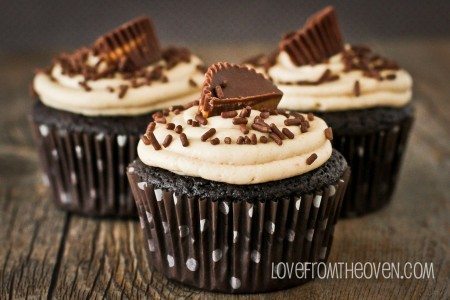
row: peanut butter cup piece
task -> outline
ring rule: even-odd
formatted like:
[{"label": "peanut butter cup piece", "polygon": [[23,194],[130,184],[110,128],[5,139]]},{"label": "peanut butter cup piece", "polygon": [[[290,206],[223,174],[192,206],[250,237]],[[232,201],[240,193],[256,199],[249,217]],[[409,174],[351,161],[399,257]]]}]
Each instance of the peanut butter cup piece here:
[{"label": "peanut butter cup piece", "polygon": [[258,110],[263,109],[271,110],[276,108],[283,94],[273,83],[257,72],[248,67],[224,62],[220,62],[210,66],[205,75],[199,106],[199,110],[204,117],[220,115],[221,113],[244,108],[248,106]]},{"label": "peanut butter cup piece", "polygon": [[286,35],[281,41],[279,45],[280,51],[285,51],[290,57],[294,64],[298,66],[305,65],[313,65],[324,61],[334,55],[340,52],[344,49],[344,45],[341,34],[335,10],[332,6],[327,6],[307,19],[305,25],[297,31]]},{"label": "peanut butter cup piece", "polygon": [[155,62],[161,58],[161,49],[151,20],[147,17],[139,17],[124,24],[97,39],[93,47],[95,53],[110,63],[116,63],[121,71],[133,71]]}]

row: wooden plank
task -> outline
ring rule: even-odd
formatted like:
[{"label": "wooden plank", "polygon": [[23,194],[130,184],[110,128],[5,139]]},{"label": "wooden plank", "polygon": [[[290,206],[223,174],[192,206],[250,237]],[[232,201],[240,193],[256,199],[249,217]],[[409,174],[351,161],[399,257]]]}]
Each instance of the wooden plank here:
[{"label": "wooden plank", "polygon": [[[396,57],[403,66],[412,72],[415,80],[415,97],[418,118],[411,138],[394,201],[388,208],[364,218],[340,221],[337,227],[330,261],[355,262],[396,262],[417,261],[434,263],[435,280],[359,280],[355,279],[339,280],[317,280],[306,285],[280,292],[241,298],[267,298],[273,299],[374,297],[379,298],[447,298],[450,274],[449,246],[450,242],[448,214],[450,207],[448,184],[450,180],[450,152],[448,119],[450,87],[448,83],[450,60],[450,41],[417,41],[378,42],[378,48],[388,56]],[[122,220],[96,220],[72,216],[67,218],[48,202],[48,197],[43,191],[40,198],[29,194],[23,187],[35,184],[37,179],[35,163],[30,163],[22,157],[33,157],[32,151],[27,142],[26,128],[18,126],[12,131],[0,132],[0,171],[13,169],[16,174],[29,178],[21,182],[13,178],[7,186],[2,180],[8,175],[0,173],[0,189],[2,193],[0,223],[0,241],[5,241],[14,251],[5,251],[2,243],[0,250],[0,263],[6,261],[20,261],[13,277],[4,275],[13,269],[9,264],[0,268],[1,299],[11,295],[47,295],[52,276],[31,276],[34,265],[42,266],[40,274],[53,273],[53,283],[50,288],[52,295],[57,298],[103,298],[159,298],[223,298],[227,296],[194,290],[169,282],[160,273],[153,273],[148,270],[144,249],[145,245],[138,222]],[[198,47],[208,62],[216,60],[230,60],[236,62],[263,49],[262,44],[245,47],[240,54],[230,46]],[[24,97],[13,104],[15,110],[6,118],[10,127],[14,127],[18,119],[23,119]],[[11,80],[8,84],[9,95],[24,85]],[[19,77],[28,72],[22,64],[15,71]],[[35,258],[34,263],[17,257],[27,257],[28,252]],[[66,227],[67,234],[61,244],[61,238]],[[19,228],[30,228],[24,234]],[[35,228],[36,220],[43,221]],[[37,230],[33,240],[33,234],[31,229]],[[18,160],[10,158],[22,155]],[[47,252],[47,257],[38,255]],[[61,260],[57,260],[59,249]],[[19,186],[10,187],[12,183]]]},{"label": "wooden plank", "polygon": [[56,210],[50,201],[47,189],[42,185],[37,166],[37,159],[25,115],[28,109],[27,86],[30,75],[24,75],[29,66],[26,60],[1,60],[0,81],[4,84],[0,90],[0,102],[1,108],[0,129],[0,299],[15,298],[38,298],[46,296],[52,283],[56,279],[59,251],[66,222],[66,214]]}]

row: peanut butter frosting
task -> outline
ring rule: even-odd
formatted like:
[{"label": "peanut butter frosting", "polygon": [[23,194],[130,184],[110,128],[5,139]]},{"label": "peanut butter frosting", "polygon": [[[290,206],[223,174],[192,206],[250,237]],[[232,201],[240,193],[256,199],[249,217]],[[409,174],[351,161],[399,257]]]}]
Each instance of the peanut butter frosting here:
[{"label": "peanut butter frosting", "polygon": [[146,113],[174,105],[187,103],[199,97],[201,84],[203,80],[204,69],[202,61],[188,50],[184,48],[171,47],[161,50],[150,19],[144,17],[133,20],[122,25],[97,39],[93,46],[89,48],[82,48],[70,54],[63,54],[57,57],[51,67],[46,70],[37,72],[33,82],[33,89],[45,105],[58,109],[90,116],[113,115],[134,115]]},{"label": "peanut butter frosting", "polygon": [[233,110],[205,119],[199,115],[199,106],[193,106],[184,110],[176,108],[154,116],[156,121],[151,123],[146,133],[138,144],[138,156],[146,165],[165,169],[177,174],[198,177],[214,181],[244,185],[273,181],[300,175],[319,167],[330,158],[332,151],[331,141],[332,131],[323,120],[311,114],[290,113],[285,111],[260,111],[247,107],[241,110]]}]

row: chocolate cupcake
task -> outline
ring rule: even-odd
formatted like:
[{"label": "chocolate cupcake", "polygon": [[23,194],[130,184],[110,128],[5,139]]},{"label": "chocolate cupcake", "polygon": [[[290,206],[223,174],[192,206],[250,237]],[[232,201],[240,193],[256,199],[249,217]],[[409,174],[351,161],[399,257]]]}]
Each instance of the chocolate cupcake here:
[{"label": "chocolate cupcake", "polygon": [[37,72],[33,82],[33,94],[36,100],[31,113],[31,121],[45,175],[45,180],[50,186],[56,203],[65,210],[82,214],[96,216],[136,216],[137,212],[128,185],[125,174],[126,166],[136,158],[136,147],[140,137],[152,117],[152,112],[175,105],[182,105],[199,95],[204,73],[201,60],[184,48],[171,47],[161,50],[150,18],[142,17],[133,20],[98,38],[91,47],[79,49],[70,54],[60,54],[49,68]]},{"label": "chocolate cupcake", "polygon": [[200,101],[192,103],[191,108],[171,110],[160,122],[152,122],[138,145],[138,159],[129,166],[127,172],[147,241],[146,246],[150,269],[160,271],[169,279],[195,288],[226,293],[249,293],[273,291],[301,284],[311,279],[312,274],[306,273],[294,278],[275,279],[269,274],[276,274],[278,263],[300,263],[326,261],[331,247],[333,233],[349,176],[349,170],[343,156],[331,148],[331,131],[323,120],[310,114],[288,113],[274,109],[282,96],[282,92],[261,75],[246,67],[224,63],[218,63],[211,66],[206,74]]},{"label": "chocolate cupcake", "polygon": [[297,112],[313,111],[327,122],[334,130],[333,146],[344,155],[352,169],[352,178],[343,204],[342,215],[347,217],[362,215],[379,209],[389,202],[393,193],[406,144],[414,117],[411,101],[412,93],[412,80],[410,75],[391,60],[381,57],[366,46],[344,45],[334,8],[328,7],[310,17],[304,26],[297,31],[284,36],[280,42],[278,50],[269,55],[261,55],[247,61],[271,79],[285,94],[278,107]]}]

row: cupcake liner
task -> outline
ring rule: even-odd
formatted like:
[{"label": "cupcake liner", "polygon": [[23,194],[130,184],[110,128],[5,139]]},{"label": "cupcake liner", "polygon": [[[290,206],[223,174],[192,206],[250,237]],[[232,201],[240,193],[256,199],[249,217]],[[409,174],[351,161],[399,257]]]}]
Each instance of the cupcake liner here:
[{"label": "cupcake liner", "polygon": [[341,217],[353,217],[363,215],[378,210],[386,205],[390,201],[396,185],[397,177],[401,164],[409,133],[413,123],[413,116],[409,116],[390,128],[361,135],[345,135],[334,132],[333,143],[333,147],[343,154],[352,170],[352,174],[346,195],[345,195],[341,212]]},{"label": "cupcake liner", "polygon": [[350,173],[348,168],[339,181],[313,193],[293,198],[275,199],[265,202],[227,201],[190,197],[179,194],[175,191],[162,190],[142,180],[131,166],[127,173],[137,206],[141,224],[147,240],[146,246],[148,257],[149,267],[162,273],[171,280],[193,287],[205,290],[229,293],[250,293],[274,291],[297,285],[311,280],[311,275],[306,278],[275,279],[271,278],[273,264],[279,263],[316,262],[327,260],[331,246],[333,233]]},{"label": "cupcake liner", "polygon": [[125,174],[126,166],[137,157],[136,149],[139,138],[131,135],[123,135],[79,132],[60,129],[50,125],[37,123],[30,119],[31,126],[34,134],[45,178],[44,182],[48,183],[51,189],[55,203],[65,210],[89,216],[109,216],[132,217],[138,215]]}]

